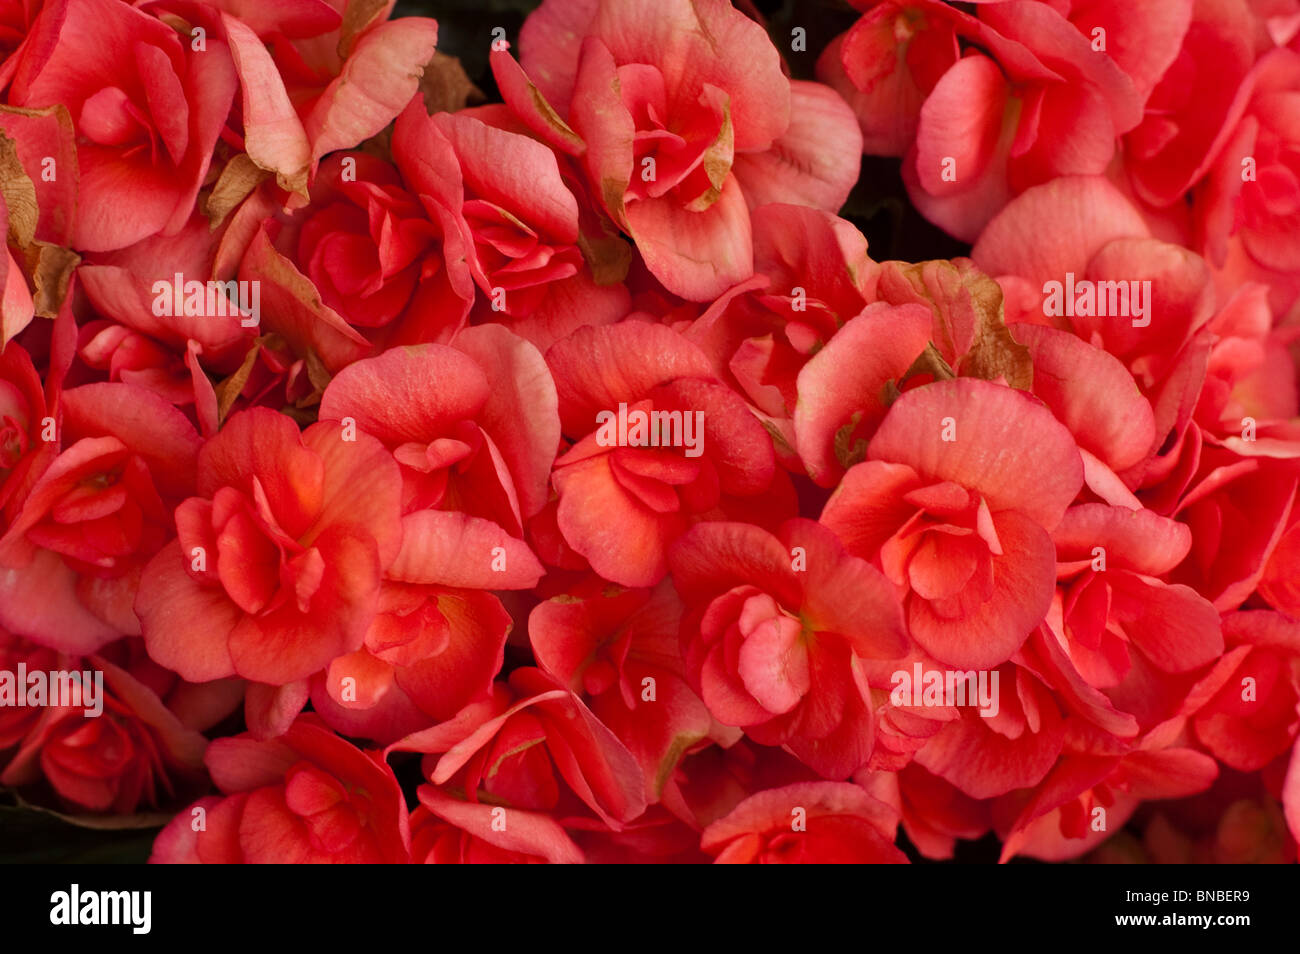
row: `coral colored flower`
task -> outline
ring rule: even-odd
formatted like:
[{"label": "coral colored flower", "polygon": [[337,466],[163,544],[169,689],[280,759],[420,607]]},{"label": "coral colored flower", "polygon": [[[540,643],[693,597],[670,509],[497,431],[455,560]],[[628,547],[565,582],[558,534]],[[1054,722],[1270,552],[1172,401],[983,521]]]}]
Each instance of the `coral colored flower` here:
[{"label": "coral colored flower", "polygon": [[276,687],[308,678],[338,656],[358,649],[375,612],[383,570],[392,562],[402,541],[399,509],[400,475],[396,464],[378,441],[362,432],[347,436],[338,423],[319,422],[300,434],[291,419],[261,407],[236,414],[199,452],[196,495],[177,507],[178,539],[162,549],[145,570],[135,607],[151,657],[194,682],[235,675]]},{"label": "coral colored flower", "polygon": [[[563,432],[578,442],[556,461],[552,479],[559,496],[557,523],[563,539],[603,577],[626,586],[649,587],[664,577],[667,547],[694,522],[734,515],[769,523],[788,515],[794,504],[787,478],[777,469],[771,438],[740,397],[714,378],[707,356],[685,338],[664,326],[627,320],[611,327],[582,327],[547,351],[547,362],[556,381]],[[642,415],[647,423],[654,412],[667,422],[661,432],[636,434],[631,427],[618,424],[619,413]]]},{"label": "coral colored flower", "polygon": [[869,760],[873,735],[873,710],[863,660],[901,658],[907,645],[898,604],[886,579],[866,561],[847,555],[832,533],[809,520],[796,520],[783,525],[776,536],[750,524],[706,523],[691,529],[669,552],[674,581],[688,609],[681,628],[682,651],[688,678],[718,722],[741,727],[758,743],[784,746],[826,778],[846,778]]},{"label": "coral colored flower", "polygon": [[391,163],[366,153],[334,153],[322,163],[312,189],[313,203],[286,215],[278,210],[277,193],[268,182],[235,214],[230,234],[245,237],[238,266],[240,280],[260,281],[265,327],[284,335],[301,354],[313,349],[332,372],[380,347],[450,338],[466,319],[475,292],[467,260],[471,237],[461,213],[462,185],[456,157],[415,97],[409,101],[394,125]]},{"label": "coral colored flower", "polygon": [[336,729],[385,743],[446,718],[486,693],[499,668],[511,621],[497,597],[483,591],[528,588],[537,583],[544,569],[521,538],[524,522],[541,508],[560,430],[554,387],[539,352],[501,325],[466,329],[451,346],[428,344],[394,349],[351,365],[330,382],[321,401],[320,417],[373,434],[390,452],[402,476],[403,545],[379,593],[376,613],[361,646],[334,659],[312,688],[316,707]]},{"label": "coral colored flower", "polygon": [[188,221],[237,89],[238,79],[227,45],[217,36],[208,36],[206,50],[198,51],[171,26],[117,0],[58,0],[43,6],[16,69],[8,97],[9,104],[35,110],[61,103],[71,115],[79,138],[76,150],[79,178],[73,246],[97,252],[121,248],[159,233],[174,234]]},{"label": "coral colored flower", "polygon": [[1008,660],[1046,613],[1055,588],[1055,559],[1050,535],[1082,486],[1083,467],[1073,438],[1045,407],[1023,393],[983,381],[962,378],[930,384],[905,393],[889,409],[868,449],[868,460],[851,468],[823,512],[821,522],[837,533],[850,553],[875,561],[903,596],[909,632],[923,650],[941,662],[964,668],[989,668]]},{"label": "coral colored flower", "polygon": [[183,414],[152,392],[123,383],[101,383],[70,389],[62,393],[63,449],[32,482],[0,544],[0,562],[11,568],[0,579],[5,608],[0,614],[16,632],[68,652],[90,653],[121,634],[139,635],[139,624],[131,609],[145,564],[173,537],[172,508],[194,490],[195,462],[202,440]]},{"label": "coral colored flower", "polygon": [[405,803],[393,774],[376,753],[365,753],[324,727],[312,716],[302,716],[278,739],[260,742],[246,734],[212,742],[203,760],[222,795],[205,797],[179,813],[156,839],[150,863],[254,864],[353,863],[407,863],[410,859],[410,829]]},{"label": "coral colored flower", "polygon": [[512,672],[507,683],[498,683],[492,698],[466,707],[452,719],[399,741],[391,749],[426,752],[425,773],[431,783],[445,791],[460,790],[472,802],[503,806],[507,829],[512,810],[543,814],[580,828],[594,824],[618,830],[645,812],[645,783],[637,762],[614,734],[571,692],[537,668],[525,667]]},{"label": "coral colored flower", "polygon": [[855,178],[861,138],[850,110],[828,87],[784,77],[777,51],[760,26],[723,0],[689,4],[679,0],[654,8],[605,0],[577,3],[549,0],[530,15],[520,37],[522,69],[504,52],[493,53],[493,70],[506,101],[525,125],[582,164],[590,190],[613,221],[634,240],[650,271],[672,292],[695,302],[711,299],[752,274],[750,208],[771,202],[794,202],[834,211],[843,203]]},{"label": "coral colored flower", "polygon": [[460,165],[465,194],[461,212],[474,240],[470,264],[480,295],[474,314],[475,320],[501,320],[543,350],[581,325],[611,323],[628,312],[630,296],[623,282],[630,259],[626,242],[603,235],[582,189],[566,180],[572,174],[546,145],[514,130],[515,124],[502,106],[435,114],[428,120],[451,146]]},{"label": "coral colored flower", "polygon": [[715,857],[715,863],[740,864],[762,863],[819,864],[907,863],[906,857],[892,842],[896,821],[887,807],[854,784],[831,782],[813,782],[764,791],[742,802],[729,815],[713,823],[703,833],[701,846]]},{"label": "coral colored flower", "polygon": [[357,427],[381,441],[400,465],[403,481],[403,512],[430,509],[459,511],[491,521],[511,535],[522,536],[523,522],[537,513],[547,500],[547,480],[561,435],[555,386],[539,350],[502,326],[485,326],[464,330],[451,345],[426,344],[390,349],[380,356],[356,362],[333,378],[321,399],[320,420],[354,421]]},{"label": "coral colored flower", "polygon": [[652,591],[620,588],[592,576],[535,607],[529,617],[528,634],[540,667],[583,696],[595,715],[618,736],[640,763],[647,785],[647,801],[655,802],[684,752],[714,734],[714,722],[707,708],[686,683],[679,648],[680,603],[667,580]]},{"label": "coral colored flower", "polygon": [[156,691],[131,672],[100,656],[74,657],[31,651],[31,645],[11,637],[4,657],[24,659],[30,676],[37,666],[43,672],[72,672],[91,680],[90,695],[82,694],[82,706],[58,704],[51,698],[46,707],[27,711],[37,715],[0,773],[0,784],[22,790],[43,779],[55,791],[59,807],[74,813],[130,814],[139,810],[168,809],[204,790],[206,780],[201,764],[207,740],[166,705]]}]

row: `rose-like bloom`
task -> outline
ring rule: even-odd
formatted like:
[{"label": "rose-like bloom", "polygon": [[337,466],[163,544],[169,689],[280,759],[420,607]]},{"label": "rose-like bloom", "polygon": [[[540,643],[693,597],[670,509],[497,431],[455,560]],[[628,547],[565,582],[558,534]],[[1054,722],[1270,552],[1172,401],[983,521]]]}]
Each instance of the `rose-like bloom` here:
[{"label": "rose-like bloom", "polygon": [[505,51],[494,51],[492,65],[503,96],[521,121],[550,144],[581,162],[592,194],[615,223],[634,240],[649,270],[672,292],[694,301],[710,300],[752,274],[749,208],[772,202],[795,202],[835,212],[843,203],[856,177],[861,138],[851,111],[833,91],[819,84],[786,79],[781,70],[779,55],[761,26],[723,0],[672,0],[655,8],[606,0],[547,0],[526,21],[520,38],[522,70]]},{"label": "rose-like bloom", "polygon": [[504,825],[500,824],[504,809],[485,803],[457,800],[428,784],[416,791],[421,803],[410,815],[413,861],[434,864],[583,863],[583,853],[558,823],[547,815],[511,808]]},{"label": "rose-like bloom", "polygon": [[260,282],[264,327],[283,335],[301,355],[313,349],[332,372],[378,348],[449,338],[462,326],[474,297],[474,284],[467,261],[472,238],[461,214],[463,188],[455,153],[429,121],[419,97],[413,98],[395,122],[392,141],[393,163],[365,153],[335,153],[322,163],[312,191],[312,203],[286,215],[280,209],[282,194],[268,181],[234,214],[227,240],[236,235],[248,241],[239,260],[239,279]]},{"label": "rose-like bloom", "polygon": [[139,635],[139,625],[131,609],[144,566],[173,535],[172,508],[194,490],[195,462],[201,439],[184,415],[153,392],[122,383],[98,383],[63,391],[60,403],[63,413],[62,451],[33,481],[0,542],[0,564],[10,568],[0,576],[0,619],[15,632],[68,652],[91,653],[121,634]]},{"label": "rose-like bloom", "polygon": [[333,378],[321,399],[320,420],[354,420],[357,428],[378,439],[399,463],[403,480],[403,513],[429,509],[454,510],[491,521],[513,536],[522,536],[523,522],[537,513],[547,500],[547,480],[560,438],[556,390],[539,350],[504,327],[494,325],[465,329],[451,345],[423,344],[391,349],[381,355],[352,364]]},{"label": "rose-like bloom", "polygon": [[[1065,0],[1059,3],[1004,3],[1008,13],[985,3],[968,15],[939,0],[858,0],[853,5],[865,13],[849,31],[832,42],[818,59],[818,75],[843,94],[857,114],[864,133],[865,153],[903,156],[916,138],[918,125],[939,119],[940,105],[926,102],[962,54],[962,43],[988,51],[1010,75],[1026,70],[1030,79],[1011,95],[1023,96],[1036,124],[1041,108],[1058,111],[1071,101],[1089,103],[1085,91],[1063,89],[1055,83],[1079,68],[1088,73],[1087,57],[1112,61],[1099,73],[1109,85],[1126,86],[1113,67],[1123,72],[1138,104],[1144,103],[1178,54],[1192,18],[1193,0],[1156,0],[1135,6],[1123,0]],[[947,83],[938,96],[952,95],[958,87]],[[1031,54],[1042,61],[1039,70],[1029,70]],[[1034,130],[1024,130],[1023,139],[1033,142]],[[1085,48],[1075,36],[1075,32],[1089,43]]]},{"label": "rose-like bloom", "polygon": [[1220,689],[1196,714],[1192,724],[1196,738],[1221,762],[1239,771],[1256,771],[1291,749],[1300,730],[1297,703],[1300,699],[1300,624],[1277,613],[1257,610],[1227,614],[1223,624],[1232,670]]},{"label": "rose-like bloom", "polygon": [[205,50],[197,51],[173,27],[117,0],[58,0],[43,6],[17,67],[7,102],[34,110],[58,104],[66,106],[77,130],[78,195],[73,247],[99,252],[124,247],[158,233],[172,234],[184,227],[209,168],[213,149],[229,113],[238,82],[228,47],[218,36],[207,36]]},{"label": "rose-like bloom", "polygon": [[[772,526],[794,511],[793,491],[785,471],[777,469],[771,438],[740,397],[714,378],[708,357],[681,335],[663,326],[632,319],[609,327],[584,327],[551,347],[546,356],[556,383],[563,432],[578,442],[556,461],[552,479],[559,496],[556,520],[565,541],[603,577],[626,586],[652,586],[666,575],[666,548],[695,521],[741,517]],[[666,423],[654,433],[645,425],[637,436],[630,423],[635,415],[653,426],[652,412]],[[618,418],[625,410],[629,424],[621,434]]]},{"label": "rose-like bloom", "polygon": [[89,716],[86,706],[47,705],[40,713],[0,775],[0,784],[19,788],[44,779],[51,785],[63,808],[75,812],[129,814],[141,809],[166,809],[204,790],[203,755],[208,742],[197,730],[184,724],[147,684],[101,656],[73,657],[59,655],[55,664],[41,654],[27,654],[27,666],[43,664],[42,671],[102,672],[102,713]]},{"label": "rose-like bloom", "polygon": [[637,762],[623,744],[592,713],[579,698],[541,670],[529,667],[513,670],[507,682],[497,682],[491,699],[470,704],[452,719],[410,736],[388,749],[425,752],[424,769],[427,779],[445,792],[462,791],[470,802],[503,807],[505,826],[510,829],[510,813],[516,809],[550,816],[570,826],[621,829],[646,811],[645,782]]},{"label": "rose-like bloom", "polygon": [[708,709],[690,688],[684,676],[679,647],[680,603],[667,580],[653,590],[620,588],[591,575],[534,608],[527,621],[530,641],[539,666],[582,696],[597,717],[618,736],[640,763],[647,785],[647,800],[654,804],[683,753],[711,735],[731,741],[725,732],[716,732]]},{"label": "rose-like bloom", "polygon": [[378,327],[390,323],[411,304],[413,294],[433,287],[431,280],[444,267],[439,257],[430,253],[436,250],[439,233],[416,197],[405,190],[396,168],[375,157],[361,153],[339,153],[323,164],[314,186],[311,213],[299,229],[281,231],[276,241],[294,250],[293,258],[321,292],[324,303],[360,327]]},{"label": "rose-like bloom", "polygon": [[581,325],[610,323],[627,313],[630,296],[622,281],[628,271],[628,247],[622,240],[605,236],[595,223],[595,212],[584,201],[582,205],[565,177],[568,167],[561,168],[553,151],[544,144],[513,130],[518,127],[504,106],[491,106],[451,113],[438,113],[428,120],[453,149],[464,181],[464,204],[460,210],[474,240],[470,266],[480,292],[474,320],[502,321],[543,350]]},{"label": "rose-like bloom", "polygon": [[722,864],[906,864],[906,856],[892,844],[898,816],[856,784],[833,782],[811,782],[763,791],[745,800],[729,814],[708,827],[702,835],[701,846]]},{"label": "rose-like bloom", "polygon": [[1054,532],[1062,597],[1060,630],[1072,664],[1091,687],[1107,690],[1134,678],[1118,696],[1147,695],[1138,689],[1153,667],[1163,673],[1187,673],[1216,660],[1225,649],[1217,610],[1191,587],[1159,580],[1184,559],[1192,545],[1192,534],[1185,525],[1147,511],[1089,503],[1070,508]]},{"label": "rose-like bloom", "polygon": [[467,328],[452,346],[429,344],[391,349],[378,357],[353,363],[330,382],[322,399],[320,420],[347,422],[382,441],[402,474],[403,546],[381,589],[375,617],[360,648],[335,658],[312,691],[317,708],[336,729],[386,743],[453,714],[486,691],[500,668],[510,617],[496,597],[484,591],[528,588],[536,584],[544,569],[521,538],[524,523],[545,503],[546,483],[560,433],[554,386],[538,350],[502,326]]},{"label": "rose-like bloom", "polygon": [[375,612],[382,574],[401,545],[399,468],[380,443],[363,432],[349,433],[336,422],[317,423],[300,434],[292,419],[262,407],[235,414],[198,454],[197,495],[184,501],[175,511],[179,538],[162,549],[146,568],[135,605],[151,657],[194,682],[235,675],[276,687],[306,679],[338,656],[358,649]]},{"label": "rose-like bloom", "polygon": [[1271,303],[1279,313],[1286,311],[1300,294],[1300,246],[1294,238],[1300,223],[1300,163],[1290,145],[1297,137],[1296,120],[1285,108],[1300,92],[1300,54],[1290,49],[1276,49],[1263,56],[1244,80],[1227,115],[1238,118],[1235,127],[1220,134],[1221,143],[1195,193],[1194,214],[1199,248],[1222,273],[1218,279],[1230,289],[1249,279],[1269,282]]},{"label": "rose-like bloom", "polygon": [[375,615],[358,650],[338,656],[312,681],[311,696],[315,708],[336,731],[385,743],[455,715],[460,708],[486,697],[502,665],[505,642],[513,622],[498,597],[486,590],[526,589],[536,585],[544,569],[523,541],[508,536],[487,521],[453,512],[421,511],[404,520],[404,544],[381,586]]},{"label": "rose-like bloom", "polygon": [[1083,484],[1083,466],[1071,435],[1044,406],[1022,392],[984,381],[962,378],[929,384],[903,394],[891,407],[867,449],[868,460],[851,468],[823,512],[821,521],[838,535],[850,553],[876,562],[903,595],[910,636],[935,660],[965,669],[994,667],[1008,660],[1048,611],[1055,589],[1055,554],[1050,535]]},{"label": "rose-like bloom", "polygon": [[320,724],[314,716],[300,716],[280,739],[259,741],[245,734],[212,742],[203,760],[222,795],[205,797],[179,813],[156,838],[150,863],[269,864],[335,863],[407,863],[410,855],[410,831],[406,806],[396,779],[378,754],[361,751]]},{"label": "rose-like bloom", "polygon": [[783,525],[775,536],[755,526],[737,523],[698,524],[674,545],[669,556],[673,581],[688,608],[681,627],[682,652],[689,680],[715,717],[724,724],[743,727],[750,738],[766,745],[783,745],[823,777],[842,780],[867,763],[871,752],[874,713],[863,660],[899,658],[908,648],[899,607],[887,581],[868,561],[848,555],[830,531],[809,520],[794,520]]},{"label": "rose-like bloom", "polygon": [[[1172,58],[1177,39],[1169,40],[1171,4],[1186,6],[1188,0],[1167,0],[1143,6],[1159,9],[1148,17],[1124,15],[1129,6],[1116,2],[1088,5],[1080,22],[1071,22],[1069,4],[998,2],[981,4],[975,17],[936,0],[916,0],[901,4],[891,3],[865,17],[845,38],[836,67],[823,59],[823,74],[866,106],[895,91],[901,94],[872,124],[878,147],[907,147],[902,171],[911,200],[924,215],[956,237],[972,241],[986,222],[1012,197],[1031,186],[1062,175],[1102,174],[1115,153],[1115,138],[1137,126],[1150,85],[1126,72],[1126,66],[1144,73],[1151,67],[1135,54],[1124,64],[1095,48],[1090,34],[1098,15],[1118,37],[1141,37],[1133,41],[1155,62]],[[969,41],[969,54],[958,56],[957,35]],[[914,127],[914,141],[902,142]],[[1114,38],[1109,49],[1125,46]]]}]

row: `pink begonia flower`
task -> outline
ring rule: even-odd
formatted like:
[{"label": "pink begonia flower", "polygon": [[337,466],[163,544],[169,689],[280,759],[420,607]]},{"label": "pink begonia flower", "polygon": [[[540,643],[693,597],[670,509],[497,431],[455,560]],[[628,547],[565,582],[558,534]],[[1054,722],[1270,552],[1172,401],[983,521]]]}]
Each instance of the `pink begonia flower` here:
[{"label": "pink begonia flower", "polygon": [[1045,616],[1055,588],[1055,557],[1050,536],[1082,486],[1084,468],[1074,439],[1042,404],[1018,391],[980,380],[961,378],[933,383],[903,394],[890,408],[868,448],[868,460],[850,469],[823,511],[821,522],[837,533],[850,553],[876,562],[902,595],[910,634],[935,660],[964,668],[995,666],[1007,660]]},{"label": "pink begonia flower", "polygon": [[856,180],[861,138],[851,110],[829,87],[788,79],[781,71],[779,54],[761,26],[722,0],[693,3],[675,0],[655,8],[601,0],[548,0],[528,17],[520,37],[521,63],[502,50],[493,52],[492,66],[506,103],[533,132],[583,165],[591,192],[615,224],[633,239],[648,268],[670,291],[696,302],[712,299],[753,274],[750,209],[770,202],[792,202],[836,212]]},{"label": "pink begonia flower", "polygon": [[470,802],[503,806],[508,829],[510,815],[515,809],[547,815],[567,827],[585,828],[594,823],[616,830],[640,816],[646,808],[645,784],[639,765],[627,748],[603,725],[577,696],[541,670],[527,667],[514,670],[506,682],[498,682],[491,698],[471,704],[451,719],[398,741],[389,750],[425,752],[424,769],[429,782],[445,791],[462,791]]},{"label": "pink begonia flower", "polygon": [[359,430],[349,441],[337,422],[321,422],[300,433],[290,418],[260,407],[236,414],[199,452],[196,491],[175,510],[179,536],[160,551],[145,570],[135,604],[150,656],[194,682],[237,675],[275,688],[301,684],[304,698],[307,678],[339,656],[359,648],[376,611],[382,575],[402,546],[400,503],[401,480],[397,465],[379,441]]},{"label": "pink begonia flower", "polygon": [[465,329],[452,346],[429,344],[396,349],[352,364],[331,381],[321,401],[320,420],[354,427],[378,439],[391,454],[402,477],[403,547],[385,573],[374,618],[360,646],[335,658],[313,682],[312,699],[326,721],[339,730],[385,743],[450,716],[487,692],[499,669],[511,618],[491,591],[535,586],[544,570],[521,537],[524,522],[542,507],[560,428],[554,388],[539,351],[501,325]]},{"label": "pink begonia flower", "polygon": [[648,803],[656,802],[684,752],[711,737],[730,742],[739,734],[715,726],[711,713],[687,683],[679,646],[680,602],[667,580],[653,590],[617,588],[592,575],[536,606],[529,617],[529,638],[540,667],[583,697],[595,715],[619,737],[640,764],[646,782]]},{"label": "pink begonia flower", "polygon": [[72,246],[89,252],[119,249],[157,234],[176,234],[189,218],[238,87],[238,80],[228,47],[219,36],[207,36],[206,49],[198,51],[167,24],[116,0],[55,0],[42,8],[16,69],[9,92],[9,104],[34,110],[62,104],[71,115],[79,138],[76,152],[79,180]]},{"label": "pink begonia flower", "polygon": [[732,813],[710,825],[703,833],[701,845],[715,857],[715,863],[741,864],[760,863],[819,864],[908,863],[905,855],[892,844],[895,823],[887,807],[854,784],[831,782],[813,782],[760,792],[738,805]]},{"label": "pink begonia flower", "polygon": [[237,260],[239,280],[260,282],[263,328],[283,335],[301,355],[312,349],[331,372],[376,351],[399,344],[448,340],[465,323],[475,292],[467,259],[472,240],[461,211],[463,194],[459,166],[450,145],[428,118],[418,95],[410,100],[393,126],[392,163],[365,153],[333,153],[320,165],[309,206],[285,213],[271,197],[279,191],[268,181],[233,215],[221,257]]},{"label": "pink begonia flower", "polygon": [[[91,682],[79,700],[49,697],[45,706],[4,711],[32,715],[21,735],[0,735],[0,749],[17,743],[10,756],[0,759],[0,784],[20,789],[44,779],[57,795],[57,807],[77,814],[94,813],[125,815],[147,810],[167,810],[205,790],[206,779],[201,760],[208,742],[199,732],[238,701],[224,686],[188,687],[199,692],[173,692],[169,699],[164,689],[176,681],[146,658],[133,666],[119,644],[98,655],[82,657],[57,654],[0,631],[0,658],[7,663],[24,661],[29,672],[70,672]],[[6,717],[6,729],[14,722]]]},{"label": "pink begonia flower", "polygon": [[[778,523],[794,511],[793,491],[787,475],[776,466],[771,438],[743,400],[714,377],[708,357],[685,337],[664,326],[631,319],[609,327],[583,327],[551,347],[546,356],[557,387],[563,433],[577,442],[555,462],[552,480],[559,497],[557,522],[565,541],[603,577],[626,586],[646,587],[657,583],[667,573],[666,554],[669,545],[694,522],[739,517],[762,523]],[[661,434],[637,436],[632,427],[618,424],[624,410],[630,423],[633,414],[668,413],[681,423]]]},{"label": "pink begonia flower", "polygon": [[594,212],[587,203],[585,190],[567,181],[568,165],[562,165],[550,148],[527,135],[504,106],[492,106],[437,114],[428,120],[449,143],[459,163],[464,186],[464,201],[460,211],[473,239],[470,267],[479,290],[473,321],[501,321],[543,350],[581,325],[611,323],[627,313],[631,296],[621,280],[627,269],[596,251],[610,241],[626,251],[626,243],[591,234]]},{"label": "pink begonia flower", "polygon": [[849,556],[832,533],[810,520],[794,520],[773,535],[757,527],[736,523],[704,523],[693,528],[672,547],[669,558],[674,583],[688,609],[681,626],[682,652],[688,678],[719,723],[743,727],[749,737],[766,745],[783,745],[825,778],[845,779],[869,760],[873,736],[873,708],[863,660],[901,658],[907,647],[900,609],[887,579],[865,560]]},{"label": "pink begonia flower", "polygon": [[122,634],[139,635],[140,627],[132,608],[146,565],[174,535],[172,509],[195,490],[196,459],[203,440],[183,414],[152,392],[124,383],[93,383],[64,391],[61,396],[62,426],[58,443],[44,445],[60,452],[40,470],[29,472],[25,495],[13,499],[12,520],[0,540],[0,622],[16,632],[66,652],[90,653]]},{"label": "pink begonia flower", "polygon": [[221,796],[207,796],[180,812],[157,837],[150,863],[256,864],[351,863],[408,863],[412,838],[406,806],[396,779],[376,753],[363,752],[322,725],[314,716],[300,716],[281,738],[262,742],[245,734],[216,740],[209,746],[204,760]]}]

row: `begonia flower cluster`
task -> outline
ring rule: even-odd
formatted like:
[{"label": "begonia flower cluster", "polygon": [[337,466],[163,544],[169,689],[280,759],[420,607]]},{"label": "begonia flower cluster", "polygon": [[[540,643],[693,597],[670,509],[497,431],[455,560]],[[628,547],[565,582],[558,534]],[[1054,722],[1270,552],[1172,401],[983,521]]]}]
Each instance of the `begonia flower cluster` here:
[{"label": "begonia flower cluster", "polygon": [[[856,0],[849,30],[817,50],[730,0],[543,0],[508,39],[483,31],[493,91],[482,96],[440,47],[437,22],[364,0],[14,0],[0,14],[0,671],[102,673],[102,710],[0,690],[0,787],[82,824],[161,825],[150,860],[161,863],[893,863],[950,858],[981,838],[1004,860],[1295,861],[1300,825],[1300,8],[1297,0]],[[896,157],[909,204],[969,254],[905,262],[878,255],[842,210],[872,165],[862,157]]]}]

